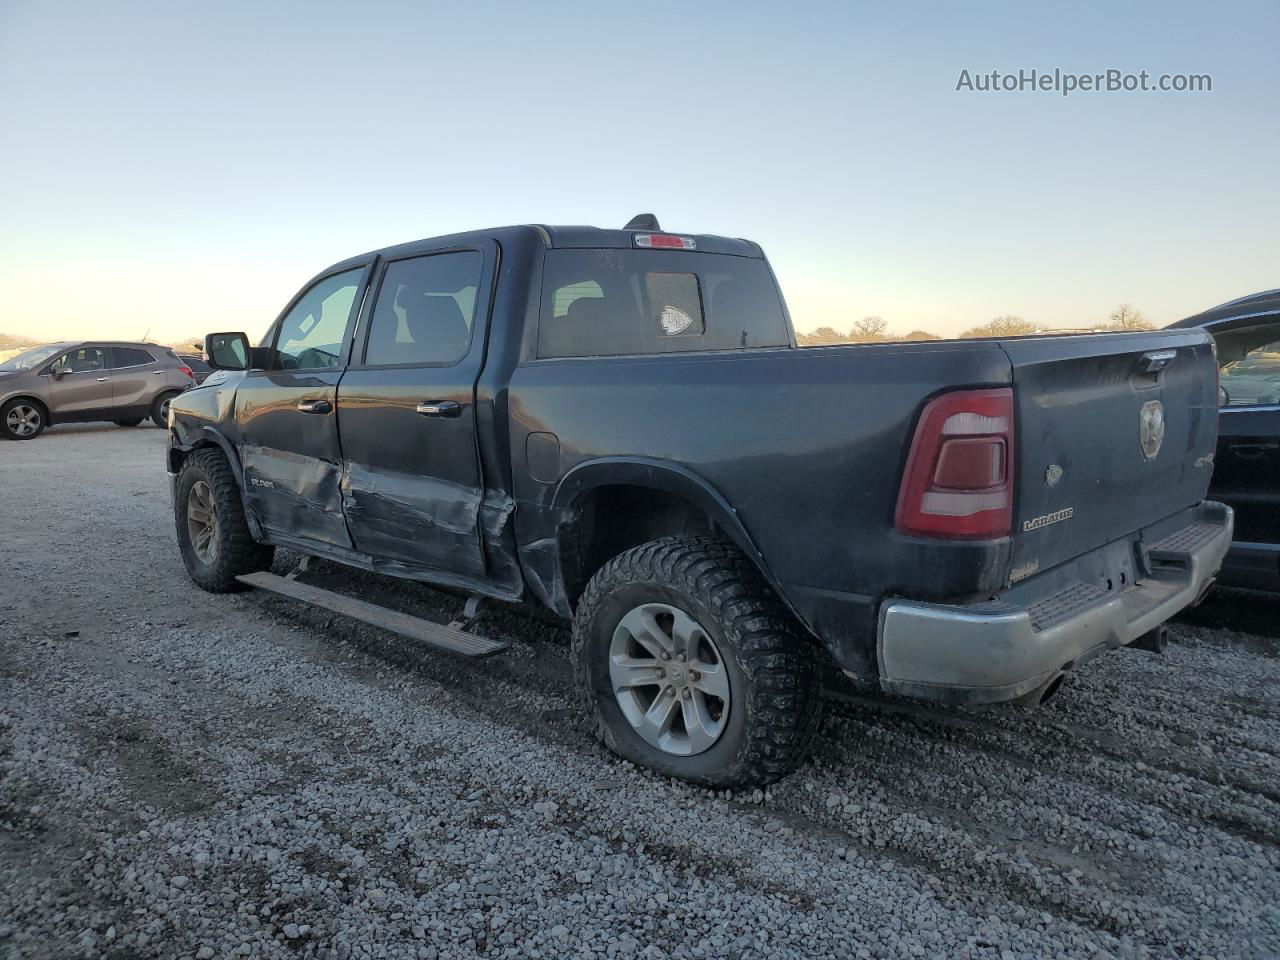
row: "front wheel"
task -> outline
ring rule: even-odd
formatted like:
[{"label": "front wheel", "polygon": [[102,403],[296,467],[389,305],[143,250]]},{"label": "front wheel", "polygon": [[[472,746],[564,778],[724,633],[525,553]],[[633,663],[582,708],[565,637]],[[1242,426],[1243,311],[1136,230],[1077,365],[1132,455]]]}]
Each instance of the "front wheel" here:
[{"label": "front wheel", "polygon": [[591,580],[578,604],[573,625],[573,650],[579,687],[603,743],[620,756],[669,776],[723,789],[774,782],[799,765],[821,720],[821,686],[813,645],[750,562],[734,547],[711,539],[675,537],[650,542],[615,556]]},{"label": "front wheel", "polygon": [[29,440],[37,437],[45,430],[46,420],[44,409],[34,402],[19,398],[0,406],[0,435],[11,440]]},{"label": "front wheel", "polygon": [[245,519],[239,488],[230,466],[221,451],[211,448],[195,450],[183,463],[177,483],[174,503],[177,540],[188,574],[197,585],[211,592],[228,592],[242,588],[236,576],[270,568],[275,548],[254,542]]}]

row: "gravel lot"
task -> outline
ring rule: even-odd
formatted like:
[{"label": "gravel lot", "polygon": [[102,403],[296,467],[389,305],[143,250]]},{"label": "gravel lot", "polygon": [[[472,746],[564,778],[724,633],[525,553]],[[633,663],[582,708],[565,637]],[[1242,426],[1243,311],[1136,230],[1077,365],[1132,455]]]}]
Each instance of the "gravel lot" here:
[{"label": "gravel lot", "polygon": [[[265,595],[208,596],[188,582],[174,543],[159,429],[57,428],[35,442],[0,444],[0,801],[0,958],[141,957],[936,957],[1280,957],[1280,640],[1245,630],[1280,632],[1280,604],[1242,595],[1221,595],[1175,630],[1167,656],[1119,652],[1085,666],[1047,708],[965,712],[867,696],[833,706],[811,764],[765,794],[719,794],[656,778],[603,754],[571,709],[565,629],[527,612],[491,606],[477,629],[518,639],[507,654],[478,664],[450,659],[365,627]],[[308,578],[444,620],[460,612],[461,598],[320,564]]]}]

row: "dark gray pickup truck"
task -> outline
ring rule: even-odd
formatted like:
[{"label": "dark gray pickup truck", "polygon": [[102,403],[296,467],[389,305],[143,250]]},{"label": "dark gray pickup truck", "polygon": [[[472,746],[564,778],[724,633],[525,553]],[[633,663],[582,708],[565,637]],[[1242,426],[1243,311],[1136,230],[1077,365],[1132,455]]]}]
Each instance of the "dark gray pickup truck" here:
[{"label": "dark gray pickup truck", "polygon": [[798,348],[783,300],[761,248],[745,240],[665,233],[646,215],[623,228],[518,226],[436,238],[367,253],[331,266],[302,288],[256,348],[241,334],[211,334],[205,348],[216,373],[172,403],[169,461],[179,545],[192,579],[210,591],[262,586],[384,625],[462,653],[492,653],[501,643],[404,616],[268,573],[274,547],[508,601],[534,598],[572,622],[579,685],[605,743],[626,758],[695,782],[728,787],[777,779],[799,761],[818,723],[823,683],[839,670],[895,693],[955,703],[1040,702],[1074,666],[1111,647],[1155,645],[1159,625],[1208,589],[1231,540],[1231,510],[1204,498],[1212,470],[1218,411],[1214,348],[1203,330]]}]

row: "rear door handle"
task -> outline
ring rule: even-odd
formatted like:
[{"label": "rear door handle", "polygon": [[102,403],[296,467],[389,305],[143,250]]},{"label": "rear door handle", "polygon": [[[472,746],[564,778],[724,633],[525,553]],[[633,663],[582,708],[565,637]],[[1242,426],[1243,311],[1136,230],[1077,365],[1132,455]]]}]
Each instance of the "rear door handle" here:
[{"label": "rear door handle", "polygon": [[454,418],[460,415],[462,408],[458,402],[450,400],[443,401],[422,402],[417,405],[416,410],[418,414],[431,417]]},{"label": "rear door handle", "polygon": [[96,379],[97,382],[105,382],[109,381],[110,377],[101,377]]},{"label": "rear door handle", "polygon": [[306,400],[300,401],[297,405],[298,410],[305,413],[320,414],[327,414],[331,412],[333,408],[329,400],[321,399],[319,400]]}]

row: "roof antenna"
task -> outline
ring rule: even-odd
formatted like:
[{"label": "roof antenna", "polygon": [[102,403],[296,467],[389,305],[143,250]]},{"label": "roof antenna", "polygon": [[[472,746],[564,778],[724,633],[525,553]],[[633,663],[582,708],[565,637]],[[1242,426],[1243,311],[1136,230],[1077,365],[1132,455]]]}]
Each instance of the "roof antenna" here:
[{"label": "roof antenna", "polygon": [[641,213],[634,217],[627,223],[623,229],[628,230],[644,230],[658,231],[662,230],[655,215],[651,213]]}]

